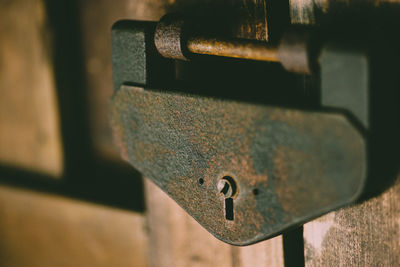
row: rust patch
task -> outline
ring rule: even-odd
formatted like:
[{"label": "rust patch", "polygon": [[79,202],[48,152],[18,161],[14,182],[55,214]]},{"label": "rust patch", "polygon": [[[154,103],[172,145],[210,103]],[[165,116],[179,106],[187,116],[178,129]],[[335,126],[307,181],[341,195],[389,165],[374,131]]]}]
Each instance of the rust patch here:
[{"label": "rust patch", "polygon": [[[365,180],[366,153],[364,140],[343,115],[302,111],[248,104],[231,101],[223,101],[210,98],[142,90],[133,87],[123,86],[116,93],[112,101],[112,116],[114,133],[123,154],[128,154],[129,162],[137,169],[159,186],[211,233],[223,241],[237,245],[247,245],[277,235],[290,226],[300,223],[355,200],[359,194]],[[236,182],[239,193],[234,197],[233,204],[234,220],[227,220],[224,215],[224,197],[218,189],[218,181],[225,175],[231,176]]]}]

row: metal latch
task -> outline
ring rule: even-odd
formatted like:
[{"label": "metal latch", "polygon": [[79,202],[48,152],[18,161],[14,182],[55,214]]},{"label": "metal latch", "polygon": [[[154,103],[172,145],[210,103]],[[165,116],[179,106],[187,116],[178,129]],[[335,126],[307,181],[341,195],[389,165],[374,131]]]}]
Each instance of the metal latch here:
[{"label": "metal latch", "polygon": [[[112,45],[115,93],[111,103],[111,114],[114,136],[123,158],[162,189],[213,235],[225,242],[236,245],[248,245],[277,235],[286,229],[303,223],[330,211],[357,201],[365,190],[371,161],[370,131],[370,82],[371,66],[369,55],[365,50],[327,43],[321,45],[318,53],[311,52],[309,31],[288,31],[276,46],[252,40],[221,38],[196,33],[197,26],[189,27],[189,22],[174,16],[165,16],[160,22],[122,21],[116,23],[112,30]],[[289,72],[319,76],[321,105],[312,109],[305,109],[221,98],[187,93],[175,81],[176,60],[196,60],[196,54],[203,54],[279,63]]]}]

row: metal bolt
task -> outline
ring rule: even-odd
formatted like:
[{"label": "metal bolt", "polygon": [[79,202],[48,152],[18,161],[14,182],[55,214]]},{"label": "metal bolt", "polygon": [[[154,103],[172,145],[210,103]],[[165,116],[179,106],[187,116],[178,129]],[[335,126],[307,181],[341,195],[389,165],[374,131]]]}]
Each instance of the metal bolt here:
[{"label": "metal bolt", "polygon": [[290,31],[285,34],[278,46],[272,46],[268,43],[255,40],[241,39],[224,39],[216,37],[199,36],[187,29],[185,21],[174,14],[170,14],[163,17],[157,25],[154,38],[156,48],[163,57],[177,59],[188,60],[188,53],[218,56],[251,60],[271,62],[279,62],[286,70],[299,73],[311,73],[308,46],[308,33],[302,30]]},{"label": "metal bolt", "polygon": [[274,62],[280,62],[278,55],[278,49],[260,41],[239,39],[227,40],[214,38],[200,37],[192,37],[187,40],[187,49],[191,52],[197,54],[202,54],[235,58],[245,59],[252,60]]}]

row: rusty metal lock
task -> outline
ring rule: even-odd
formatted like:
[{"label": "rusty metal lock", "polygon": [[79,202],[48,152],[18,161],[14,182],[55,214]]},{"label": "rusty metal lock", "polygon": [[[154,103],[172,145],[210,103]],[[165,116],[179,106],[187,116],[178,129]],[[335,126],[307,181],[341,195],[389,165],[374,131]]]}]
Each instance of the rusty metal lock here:
[{"label": "rusty metal lock", "polygon": [[[264,52],[283,64],[287,70],[298,72],[310,72],[307,48],[301,38],[289,45],[281,41],[287,54],[299,54],[301,59],[287,63],[279,58],[278,48],[272,48],[267,45],[248,41],[208,39],[204,37],[186,36],[184,41],[178,29],[184,25],[182,21],[171,21],[169,16],[158,24],[152,22],[122,21],[115,24],[112,31],[114,82],[115,93],[111,102],[111,116],[114,135],[123,158],[162,189],[213,235],[225,242],[236,245],[248,245],[277,235],[288,229],[357,200],[364,191],[368,172],[369,150],[366,132],[369,127],[369,79],[370,63],[367,54],[362,51],[326,45],[322,47],[319,59],[321,78],[321,101],[323,106],[318,110],[307,110],[250,103],[181,93],[170,89],[175,61],[165,59],[161,55],[172,58],[186,59],[183,53],[179,54],[183,47],[190,47],[185,53],[205,52],[212,55],[217,50],[224,56],[245,54],[247,58],[262,57]],[[243,54],[239,49],[250,49]],[[218,50],[214,45],[221,45]]]}]

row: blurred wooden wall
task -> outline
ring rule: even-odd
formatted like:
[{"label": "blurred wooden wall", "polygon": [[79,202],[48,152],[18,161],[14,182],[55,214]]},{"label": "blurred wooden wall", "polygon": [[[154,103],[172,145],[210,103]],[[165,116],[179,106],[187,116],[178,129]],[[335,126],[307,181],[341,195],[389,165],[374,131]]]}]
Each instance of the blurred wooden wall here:
[{"label": "blurred wooden wall", "polygon": [[48,29],[45,5],[42,1],[24,1],[18,0],[14,1],[0,0],[0,137],[0,163],[47,174],[53,177],[60,177],[63,170],[63,153],[62,149],[58,106],[55,85],[52,57],[51,34]]},{"label": "blurred wooden wall", "polygon": [[[25,266],[216,266],[238,267],[259,266],[303,266],[302,258],[292,253],[293,247],[302,249],[302,240],[295,240],[288,234],[248,247],[232,247],[217,240],[204,230],[173,201],[150,182],[146,182],[142,189],[140,180],[134,172],[125,171],[128,167],[121,161],[113,144],[108,122],[108,100],[112,93],[110,30],[112,24],[119,19],[157,20],[165,13],[215,4],[239,7],[244,13],[238,35],[246,38],[269,39],[269,20],[278,21],[272,0],[213,1],[209,0],[119,0],[115,1],[99,0],[70,1],[66,0],[0,0],[0,266],[12,267]],[[399,249],[399,183],[382,195],[362,204],[331,213],[304,226],[305,262],[306,266],[347,266],[351,265],[392,266],[400,265]],[[334,1],[289,0],[292,23],[312,24],[317,22],[319,14],[328,12]],[[69,14],[64,14],[65,18],[52,17],[48,14],[56,4],[61,13],[63,5],[76,8],[76,28],[70,28],[67,23],[60,28],[52,22],[68,20]],[[75,43],[81,50],[73,50],[66,41],[71,36],[78,36]],[[78,58],[70,67],[64,65],[65,61],[58,59],[63,57]],[[121,196],[126,206],[110,201]],[[139,203],[144,189],[146,209]],[[368,1],[373,5],[389,1]],[[139,180],[133,184],[127,180]],[[103,168],[108,165],[106,173]]]},{"label": "blurred wooden wall", "polygon": [[[112,93],[110,34],[111,25],[119,19],[157,20],[168,11],[187,7],[188,3],[177,1],[135,0],[104,1],[77,1],[75,6],[79,10],[78,29],[70,30],[64,25],[58,26],[53,23],[63,23],[63,17],[55,17],[47,12],[53,11],[55,3],[51,1],[35,0],[0,0],[1,23],[0,28],[0,166],[4,166],[6,171],[0,167],[0,177],[7,182],[0,186],[0,266],[216,266],[283,266],[283,245],[281,237],[246,248],[232,247],[217,240],[203,229],[174,202],[159,189],[148,182],[146,188],[147,213],[88,203],[68,196],[61,188],[79,174],[79,167],[70,172],[69,165],[76,165],[76,158],[87,161],[94,159],[89,154],[117,167],[123,165],[113,144],[108,122],[108,100]],[[265,2],[248,2],[248,11],[255,21],[247,20],[241,29],[246,38],[256,37],[262,40],[267,39],[266,10]],[[82,57],[82,81],[85,92],[72,93],[80,90],[76,70],[67,67],[72,61],[60,59],[64,51],[67,56]],[[82,53],[71,54],[68,44],[59,43],[75,34],[79,36]],[[20,188],[30,187],[31,172],[35,184],[38,175],[40,179],[58,179],[46,190],[40,190],[47,186],[34,186],[35,191]],[[60,1],[58,10],[71,5],[68,1]],[[76,140],[81,132],[83,140],[88,135],[89,145],[80,140]],[[88,122],[87,127],[79,128],[79,120]],[[57,196],[51,192],[56,189],[65,196]],[[77,103],[85,103],[84,108],[74,108]],[[108,176],[111,184],[116,177]],[[71,185],[80,186],[79,180]],[[85,145],[80,153],[80,143]],[[23,169],[23,174],[13,175]],[[87,99],[72,99],[80,96]],[[65,32],[54,32],[65,28]],[[138,179],[135,177],[124,177],[128,179]],[[89,182],[82,179],[82,184]]]},{"label": "blurred wooden wall", "polygon": [[[66,144],[63,137],[59,93],[56,83],[56,72],[54,56],[56,42],[53,29],[48,16],[48,3],[41,0],[0,0],[0,179],[23,185],[30,179],[57,180],[52,188],[62,187],[65,168],[65,147],[73,144]],[[148,240],[145,216],[141,213],[81,201],[44,192],[38,192],[27,190],[5,183],[0,186],[0,266],[9,267],[36,266],[148,266]],[[21,170],[25,177],[13,175]],[[112,90],[110,82],[108,90]],[[102,108],[107,109],[107,104]]]},{"label": "blurred wooden wall", "polygon": [[[392,187],[380,195],[356,205],[338,210],[321,217],[304,225],[304,244],[305,266],[400,266],[400,174]],[[334,0],[319,0],[315,1],[303,0],[291,0],[291,23],[296,24],[312,25],[321,23],[322,15],[339,14],[338,10],[345,8],[356,8],[359,13],[361,7],[378,12],[380,8],[399,9],[400,1],[396,0],[374,0],[356,1]]]}]

